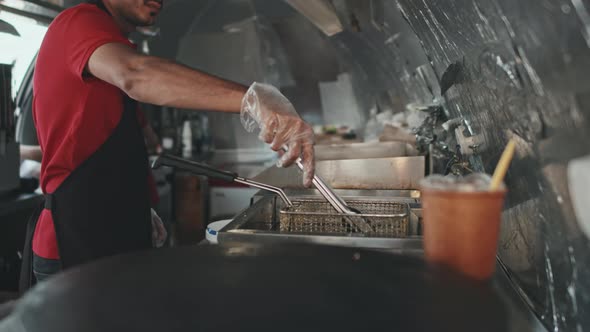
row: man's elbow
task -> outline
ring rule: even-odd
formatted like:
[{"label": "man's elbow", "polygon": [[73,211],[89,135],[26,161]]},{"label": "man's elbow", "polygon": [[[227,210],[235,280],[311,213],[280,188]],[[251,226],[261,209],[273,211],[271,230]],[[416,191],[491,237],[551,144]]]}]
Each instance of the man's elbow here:
[{"label": "man's elbow", "polygon": [[117,79],[117,86],[131,98],[140,101],[145,101],[141,99],[146,95],[144,91],[147,77],[151,74],[147,73],[147,68],[144,57],[138,57],[125,64],[124,68]]},{"label": "man's elbow", "polygon": [[141,97],[139,85],[139,83],[136,78],[130,77],[123,77],[118,85],[121,90],[131,98],[137,100]]},{"label": "man's elbow", "polygon": [[141,80],[137,74],[127,74],[119,80],[117,85],[126,95],[135,100],[141,101],[143,95],[141,92],[142,88],[141,87]]}]

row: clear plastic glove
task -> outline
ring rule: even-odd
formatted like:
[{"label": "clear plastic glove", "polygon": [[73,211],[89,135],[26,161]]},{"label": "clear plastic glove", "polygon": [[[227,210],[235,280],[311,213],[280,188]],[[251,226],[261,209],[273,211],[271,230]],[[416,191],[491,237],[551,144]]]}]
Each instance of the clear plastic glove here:
[{"label": "clear plastic glove", "polygon": [[266,143],[281,156],[278,163],[278,167],[287,167],[293,164],[300,157],[304,167],[304,184],[307,188],[311,186],[315,168],[314,153],[314,136],[312,127],[301,119],[288,99],[277,89],[269,84],[253,83],[242,100],[241,115],[242,124],[248,132],[252,132],[258,128],[260,129],[259,138]]},{"label": "clear plastic glove", "polygon": [[154,248],[159,248],[163,246],[167,238],[167,232],[164,225],[162,221],[155,211],[151,209],[152,236],[152,244]]}]

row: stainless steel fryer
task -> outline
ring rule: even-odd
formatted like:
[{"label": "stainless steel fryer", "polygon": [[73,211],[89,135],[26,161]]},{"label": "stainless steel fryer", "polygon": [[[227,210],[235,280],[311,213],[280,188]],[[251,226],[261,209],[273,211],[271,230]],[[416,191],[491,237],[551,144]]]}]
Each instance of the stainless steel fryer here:
[{"label": "stainless steel fryer", "polygon": [[350,224],[341,220],[343,216],[331,208],[320,193],[311,189],[287,189],[285,193],[291,198],[294,208],[288,208],[278,197],[262,191],[253,197],[251,206],[241,212],[225,227],[218,234],[218,243],[306,243],[389,250],[406,253],[419,253],[422,247],[421,228],[421,208],[419,199],[411,198],[411,191],[379,190],[337,190],[338,194],[353,205],[366,210],[365,219],[372,220],[377,226],[377,232],[366,234],[348,228]]}]

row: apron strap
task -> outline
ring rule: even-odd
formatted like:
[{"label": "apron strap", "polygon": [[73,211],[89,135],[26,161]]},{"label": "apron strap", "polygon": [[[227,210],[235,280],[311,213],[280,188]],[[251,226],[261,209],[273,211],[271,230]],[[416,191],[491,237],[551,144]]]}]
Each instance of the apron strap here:
[{"label": "apron strap", "polygon": [[45,199],[44,208],[45,209],[52,211],[52,209],[54,205],[54,198],[53,194],[46,194],[44,195]]},{"label": "apron strap", "polygon": [[19,293],[23,294],[35,284],[35,278],[33,272],[33,260],[32,241],[38,218],[46,205],[47,200],[41,201],[41,202],[28,220],[22,257],[20,277],[19,280]]}]

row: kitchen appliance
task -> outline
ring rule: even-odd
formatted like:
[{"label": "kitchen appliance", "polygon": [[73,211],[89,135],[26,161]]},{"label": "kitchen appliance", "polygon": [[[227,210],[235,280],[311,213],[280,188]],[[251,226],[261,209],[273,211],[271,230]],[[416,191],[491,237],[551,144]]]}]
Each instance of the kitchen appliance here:
[{"label": "kitchen appliance", "polygon": [[[411,156],[407,157],[382,157],[367,159],[327,160],[316,161],[316,172],[329,187],[336,189],[348,189],[371,190],[375,189],[386,190],[417,190],[421,179],[425,177],[425,156]],[[253,178],[256,180],[283,188],[302,188],[301,172],[296,167],[286,168],[270,167]]]},{"label": "kitchen appliance", "polygon": [[317,145],[314,147],[316,161],[336,160],[362,159],[391,158],[396,157],[413,156],[417,155],[416,149],[411,145],[404,142],[372,142],[368,143],[357,143],[339,144]]},{"label": "kitchen appliance", "polygon": [[342,214],[336,213],[317,191],[308,189],[304,190],[285,189],[285,193],[290,197],[293,203],[292,207],[285,207],[283,203],[274,196],[261,192],[253,197],[253,204],[234,218],[232,222],[219,231],[218,238],[219,243],[310,243],[362,248],[385,249],[397,252],[416,253],[422,249],[421,226],[421,208],[418,199],[411,197],[410,191],[353,190],[336,190],[337,193],[353,206],[366,211],[362,216],[369,220],[375,229],[375,233],[362,233],[351,228],[342,218]]},{"label": "kitchen appliance", "polygon": [[[345,233],[353,233],[359,236],[369,235],[374,236],[404,236],[408,234],[408,223],[409,217],[408,208],[401,203],[387,202],[355,201],[352,206],[347,205],[335,192],[325,185],[318,176],[314,176],[314,184],[328,202],[318,201],[301,200],[294,204],[282,189],[262,183],[243,178],[234,173],[216,169],[208,165],[168,155],[161,155],[153,163],[153,168],[164,166],[174,167],[200,175],[206,176],[225,181],[240,183],[274,193],[282,200],[281,205],[276,208],[281,221],[281,232],[301,232],[312,230],[322,232]],[[301,162],[297,161],[298,166],[302,167]],[[362,208],[365,212],[360,212],[358,208]]]}]

